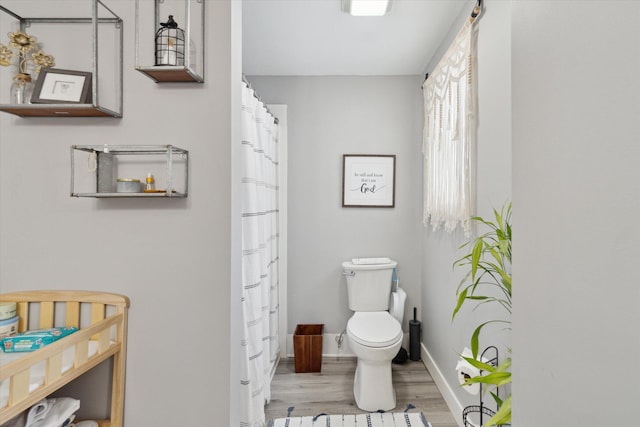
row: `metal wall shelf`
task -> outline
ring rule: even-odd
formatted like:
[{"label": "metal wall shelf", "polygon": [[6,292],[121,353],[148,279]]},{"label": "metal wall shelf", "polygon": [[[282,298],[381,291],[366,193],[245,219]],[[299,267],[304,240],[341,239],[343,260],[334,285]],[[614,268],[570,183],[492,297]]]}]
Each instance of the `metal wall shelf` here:
[{"label": "metal wall shelf", "polygon": [[105,198],[168,198],[183,198],[188,196],[184,193],[172,192],[172,195],[167,195],[166,191],[161,193],[148,193],[144,192],[138,193],[77,193],[70,194],[74,197]]},{"label": "metal wall shelf", "polygon": [[190,68],[178,66],[154,66],[148,67],[138,66],[136,69],[151,78],[157,83],[174,82],[196,82],[200,83],[204,81],[202,77],[193,72]]},{"label": "metal wall shelf", "polygon": [[[204,54],[205,46],[204,37],[205,15],[205,0],[135,0],[135,57],[136,69],[158,83],[175,82],[181,83],[187,82],[204,83]],[[156,33],[161,26],[161,21],[165,20],[170,15],[174,16],[185,36],[184,59],[184,64],[172,65],[157,65],[154,48]]]},{"label": "metal wall shelf", "polygon": [[[112,198],[184,198],[188,196],[188,151],[171,145],[71,145],[71,185],[70,196],[75,197]],[[117,176],[139,177],[141,182],[151,169],[154,173],[156,188],[155,192],[143,192],[127,193],[115,191]],[[87,159],[80,158],[81,151],[87,153]]]},{"label": "metal wall shelf", "polygon": [[19,30],[36,37],[43,50],[53,55],[56,62],[55,68],[91,72],[91,104],[62,103],[10,104],[9,89],[15,70],[11,67],[0,67],[0,111],[24,117],[122,117],[123,105],[123,20],[100,0],[56,1],[27,2],[20,0],[3,0],[0,6],[0,27],[13,31]]},{"label": "metal wall shelf", "polygon": [[0,104],[0,111],[6,112],[12,114],[22,117],[122,117],[120,113],[92,104],[28,104],[24,105],[20,104]]}]

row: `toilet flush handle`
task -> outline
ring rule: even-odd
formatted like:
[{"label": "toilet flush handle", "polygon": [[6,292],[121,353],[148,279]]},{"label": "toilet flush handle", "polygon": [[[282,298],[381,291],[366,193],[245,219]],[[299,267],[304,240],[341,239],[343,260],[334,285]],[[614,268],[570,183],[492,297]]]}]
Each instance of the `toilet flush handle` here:
[{"label": "toilet flush handle", "polygon": [[355,276],[355,271],[343,271],[342,274],[344,276]]}]

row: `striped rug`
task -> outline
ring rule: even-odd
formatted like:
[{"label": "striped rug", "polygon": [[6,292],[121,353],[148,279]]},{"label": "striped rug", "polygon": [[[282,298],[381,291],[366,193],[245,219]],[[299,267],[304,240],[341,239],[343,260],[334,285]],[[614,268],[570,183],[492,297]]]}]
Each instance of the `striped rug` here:
[{"label": "striped rug", "polygon": [[270,420],[267,426],[270,427],[431,427],[430,423],[428,423],[423,413],[375,413],[351,415],[321,415],[313,417],[309,416],[303,417],[289,417]]}]

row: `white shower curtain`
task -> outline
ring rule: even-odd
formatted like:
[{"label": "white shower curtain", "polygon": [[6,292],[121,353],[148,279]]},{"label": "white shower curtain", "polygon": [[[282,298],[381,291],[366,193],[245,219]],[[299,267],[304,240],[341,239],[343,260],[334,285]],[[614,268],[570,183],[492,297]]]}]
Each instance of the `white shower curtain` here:
[{"label": "white shower curtain", "polygon": [[252,89],[243,84],[241,121],[242,129],[242,186],[242,315],[243,319],[241,343],[242,348],[241,375],[241,427],[262,427],[265,423],[264,404],[270,401],[271,370],[279,355],[278,319],[279,210],[278,205],[278,125],[262,102],[257,99]]},{"label": "white shower curtain", "polygon": [[434,230],[442,226],[450,233],[460,225],[467,236],[470,232],[472,215],[475,204],[474,177],[475,162],[474,155],[476,134],[477,78],[476,55],[477,26],[471,21],[465,24],[423,86],[425,119],[423,137],[424,171],[424,207],[423,220],[425,225],[430,224]]}]

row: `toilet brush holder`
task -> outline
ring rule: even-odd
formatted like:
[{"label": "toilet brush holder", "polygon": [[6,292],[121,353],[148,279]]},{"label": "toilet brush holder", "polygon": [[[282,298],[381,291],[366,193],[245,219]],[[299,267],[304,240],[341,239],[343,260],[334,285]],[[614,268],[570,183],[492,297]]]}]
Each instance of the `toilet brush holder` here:
[{"label": "toilet brush holder", "polygon": [[421,322],[417,320],[417,310],[414,306],[414,313],[413,320],[409,320],[409,333],[410,337],[409,356],[410,360],[415,361],[419,361],[421,358],[420,344],[421,332]]}]

